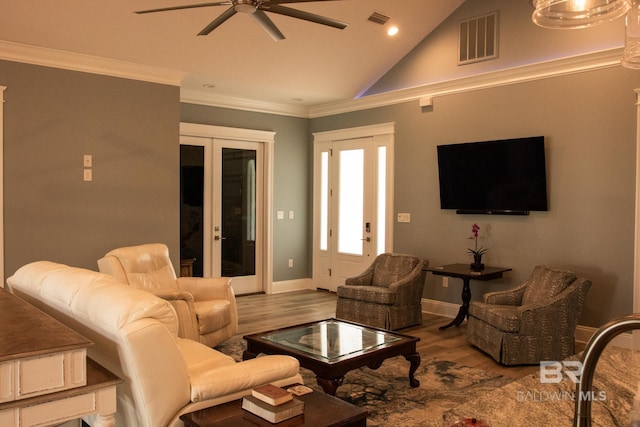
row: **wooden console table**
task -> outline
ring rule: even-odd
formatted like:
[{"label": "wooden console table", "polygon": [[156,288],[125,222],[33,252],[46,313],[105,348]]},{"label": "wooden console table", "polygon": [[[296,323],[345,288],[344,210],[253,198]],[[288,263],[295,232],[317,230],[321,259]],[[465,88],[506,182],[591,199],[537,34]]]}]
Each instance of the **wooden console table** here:
[{"label": "wooden console table", "polygon": [[454,325],[459,326],[468,315],[469,305],[471,297],[470,280],[474,280],[487,281],[502,278],[504,272],[511,271],[511,268],[497,267],[486,266],[482,271],[472,271],[469,264],[450,264],[448,265],[426,268],[435,275],[459,278],[463,279],[462,300],[462,305],[459,310],[457,316],[448,324],[439,328],[441,331]]},{"label": "wooden console table", "polygon": [[90,414],[98,414],[94,426],[113,426],[115,422],[114,415],[116,411],[116,385],[120,379],[86,356],[86,351],[93,343],[71,329],[19,298],[0,289],[0,426],[48,426],[58,424]]}]

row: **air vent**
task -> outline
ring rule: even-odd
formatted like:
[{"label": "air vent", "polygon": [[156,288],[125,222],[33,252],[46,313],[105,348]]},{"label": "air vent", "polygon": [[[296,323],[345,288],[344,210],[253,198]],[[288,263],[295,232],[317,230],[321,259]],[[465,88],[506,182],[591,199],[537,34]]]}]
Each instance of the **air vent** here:
[{"label": "air vent", "polygon": [[459,22],[459,56],[458,65],[461,65],[498,58],[498,11],[490,14]]},{"label": "air vent", "polygon": [[378,24],[383,25],[391,18],[389,17],[377,12],[373,12],[371,16],[367,19],[370,21]]}]

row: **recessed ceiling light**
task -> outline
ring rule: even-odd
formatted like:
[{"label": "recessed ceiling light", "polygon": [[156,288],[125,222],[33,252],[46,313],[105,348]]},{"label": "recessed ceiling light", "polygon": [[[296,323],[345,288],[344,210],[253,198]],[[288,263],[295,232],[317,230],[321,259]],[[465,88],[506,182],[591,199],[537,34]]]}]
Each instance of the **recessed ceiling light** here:
[{"label": "recessed ceiling light", "polygon": [[387,33],[390,36],[395,36],[399,31],[398,27],[394,25],[388,28]]},{"label": "recessed ceiling light", "polygon": [[203,86],[201,87],[208,88],[215,88],[215,85],[213,84],[206,83],[201,85]]}]

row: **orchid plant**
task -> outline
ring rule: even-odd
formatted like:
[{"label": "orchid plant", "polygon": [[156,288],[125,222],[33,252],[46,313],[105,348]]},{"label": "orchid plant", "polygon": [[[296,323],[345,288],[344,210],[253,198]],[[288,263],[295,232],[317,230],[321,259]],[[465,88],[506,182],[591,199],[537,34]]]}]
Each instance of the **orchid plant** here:
[{"label": "orchid plant", "polygon": [[485,253],[488,249],[482,247],[478,248],[478,241],[480,226],[476,223],[474,223],[472,227],[472,236],[468,238],[474,240],[474,249],[469,248],[468,250],[470,254],[479,256]]}]

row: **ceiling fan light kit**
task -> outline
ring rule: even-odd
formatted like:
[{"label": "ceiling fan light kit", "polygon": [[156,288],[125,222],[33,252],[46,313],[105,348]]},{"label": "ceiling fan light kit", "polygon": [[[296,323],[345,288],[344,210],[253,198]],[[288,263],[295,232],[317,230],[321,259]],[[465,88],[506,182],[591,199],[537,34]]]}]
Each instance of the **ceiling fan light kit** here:
[{"label": "ceiling fan light kit", "polygon": [[535,8],[532,18],[533,22],[537,25],[545,28],[564,29],[572,29],[585,28],[591,26],[623,16],[631,8],[631,0],[533,0],[533,4]]},{"label": "ceiling fan light kit", "polygon": [[229,6],[229,8],[210,23],[197,34],[200,35],[207,35],[238,12],[250,14],[263,29],[276,41],[284,39],[285,37],[265,12],[268,12],[303,20],[339,29],[345,29],[347,24],[343,22],[330,18],[293,8],[282,6],[282,4],[287,4],[326,1],[339,1],[337,0],[229,0],[216,2],[195,4],[137,11],[136,14],[142,14],[199,8],[219,6]]}]

